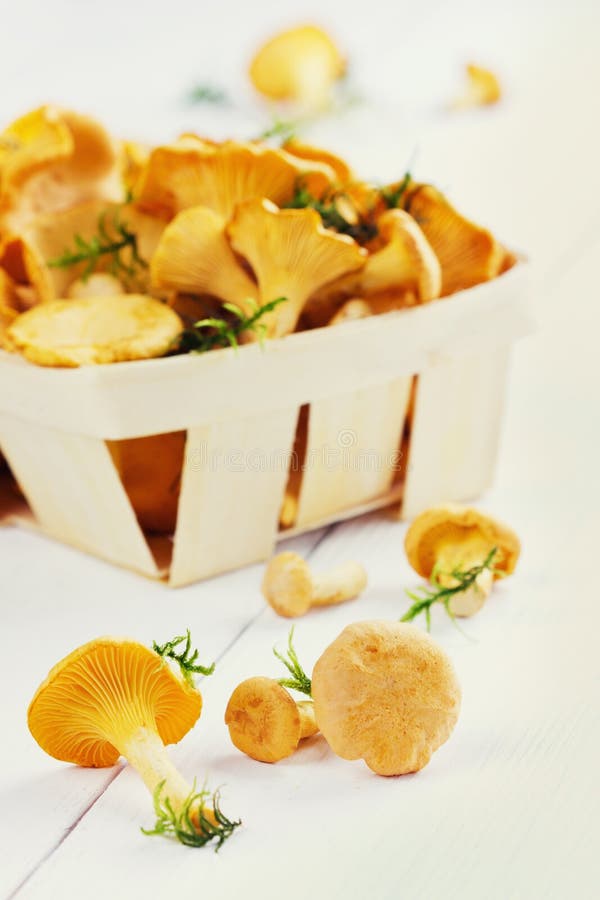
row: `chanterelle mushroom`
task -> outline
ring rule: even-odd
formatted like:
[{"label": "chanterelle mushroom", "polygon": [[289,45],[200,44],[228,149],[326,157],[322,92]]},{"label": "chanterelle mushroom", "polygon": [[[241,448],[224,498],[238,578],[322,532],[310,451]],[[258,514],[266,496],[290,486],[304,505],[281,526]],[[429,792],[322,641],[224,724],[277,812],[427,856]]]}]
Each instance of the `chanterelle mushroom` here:
[{"label": "chanterelle mushroom", "polygon": [[365,589],[367,582],[367,575],[363,566],[355,562],[342,563],[325,574],[313,575],[308,564],[300,555],[293,552],[283,552],[272,558],[267,566],[262,583],[262,593],[269,604],[280,616],[295,617],[303,615],[312,607],[338,604],[357,597]]},{"label": "chanterelle mushroom", "polygon": [[237,305],[245,312],[251,311],[248,301],[256,299],[258,287],[240,266],[224,234],[222,221],[218,214],[206,207],[193,207],[179,213],[166,228],[151,262],[151,277],[155,288],[200,295],[207,294]]},{"label": "chanterelle mushroom", "polygon": [[[154,798],[158,816],[155,832],[174,835],[187,844],[201,846],[216,838],[219,845],[230,835],[237,824],[229,821],[220,812],[217,794],[213,798],[213,808],[206,806],[207,793],[202,791],[198,794],[176,769],[166,753],[165,744],[176,743],[192,728],[202,712],[202,696],[193,683],[193,673],[210,674],[214,668],[197,665],[197,650],[192,655],[189,631],[186,638],[181,637],[150,650],[137,642],[106,637],[97,639],[79,647],[55,666],[34,695],[28,710],[28,722],[31,733],[43,750],[58,760],[88,767],[114,766],[122,755],[136,769]],[[175,672],[167,662],[168,658],[178,663],[179,671]]]},{"label": "chanterelle mushroom", "polygon": [[320,108],[328,103],[332,86],[344,73],[345,62],[338,49],[327,33],[312,24],[285,31],[273,37],[257,52],[250,66],[250,78],[255,88],[269,98],[277,100],[296,100],[310,108]]},{"label": "chanterelle mushroom", "polygon": [[239,205],[228,227],[228,232],[233,248],[251,264],[259,285],[261,302],[265,303],[279,297],[286,297],[288,301],[267,317],[268,337],[280,337],[294,330],[306,300],[321,286],[345,273],[358,269],[364,264],[366,252],[347,236],[337,234],[323,227],[318,213],[311,209],[279,209],[267,200],[253,200]]},{"label": "chanterelle mushroom", "polygon": [[37,306],[18,317],[8,329],[8,337],[27,359],[39,365],[73,367],[94,364],[101,364],[161,356],[168,352],[182,331],[182,322],[172,309],[149,296],[132,294],[125,294],[117,296],[98,296],[68,300],[55,300]]},{"label": "chanterelle mushroom", "polygon": [[245,680],[236,687],[229,700],[225,714],[225,719],[232,742],[239,750],[252,758],[262,762],[273,763],[292,755],[298,747],[300,740],[318,733],[312,701],[295,701],[284,687],[275,679],[257,676]]},{"label": "chanterelle mushroom", "polygon": [[312,678],[312,692],[318,726],[334,752],[340,757],[350,760],[362,758],[370,769],[380,775],[392,776],[415,772],[426,766],[432,755],[449,737],[458,719],[461,695],[455,672],[449,658],[430,636],[414,626],[385,621],[367,621],[349,625],[327,648],[316,663]]},{"label": "chanterelle mushroom", "polygon": [[442,297],[460,290],[468,288],[496,277],[499,273],[504,259],[504,250],[488,230],[475,224],[457,212],[440,192],[430,185],[419,185],[409,191],[406,208],[420,226],[440,262],[442,271]]},{"label": "chanterelle mushroom", "polygon": [[409,622],[421,611],[427,614],[433,602],[442,602],[452,616],[471,616],[481,608],[490,592],[494,579],[512,574],[520,555],[520,541],[511,528],[473,508],[454,505],[446,505],[427,510],[415,518],[406,533],[405,548],[409,562],[418,574],[432,581],[437,590],[428,592],[421,598],[413,597],[415,603],[402,619]]}]

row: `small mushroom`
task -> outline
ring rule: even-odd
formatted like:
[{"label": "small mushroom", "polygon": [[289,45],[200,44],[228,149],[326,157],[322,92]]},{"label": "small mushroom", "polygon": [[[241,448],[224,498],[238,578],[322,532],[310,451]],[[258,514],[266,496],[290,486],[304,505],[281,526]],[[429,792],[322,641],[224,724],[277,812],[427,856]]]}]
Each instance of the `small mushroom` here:
[{"label": "small mushroom", "polygon": [[520,542],[514,531],[507,526],[473,508],[454,505],[446,505],[427,510],[415,518],[406,533],[405,547],[409,563],[418,574],[444,588],[455,589],[463,584],[467,587],[448,594],[447,601],[450,614],[463,617],[471,616],[480,610],[490,592],[495,578],[511,574],[514,570],[520,554]]},{"label": "small mushroom", "polygon": [[441,264],[442,274],[441,296],[446,296],[460,290],[468,288],[496,277],[500,272],[504,258],[503,248],[488,230],[475,224],[457,212],[440,192],[430,185],[418,185],[408,193],[407,210],[419,225]]},{"label": "small mushroom", "polygon": [[290,694],[277,680],[258,676],[243,681],[234,689],[226,708],[225,719],[232,742],[237,749],[254,759],[262,762],[275,763],[293,754],[302,739],[315,735],[318,731],[312,701],[295,701]]},{"label": "small mushroom", "polygon": [[114,296],[123,293],[123,286],[119,280],[114,276],[107,273],[93,273],[87,279],[80,278],[71,283],[66,293],[67,299],[82,299],[91,297],[108,296]]},{"label": "small mushroom", "polygon": [[414,626],[385,621],[368,621],[349,625],[327,648],[316,663],[312,678],[312,693],[318,726],[333,751],[342,758],[352,760],[362,758],[370,769],[379,775],[392,776],[415,772],[427,765],[433,753],[450,737],[459,715],[461,692],[451,660],[429,635]]},{"label": "small mushroom", "polygon": [[312,209],[279,209],[268,200],[253,200],[239,205],[227,230],[234,250],[243,256],[251,265],[259,285],[261,304],[283,296],[288,300],[264,318],[269,337],[280,337],[294,330],[306,301],[318,288],[348,272],[358,269],[363,265],[367,253],[350,238],[325,229],[317,212]]},{"label": "small mushroom", "polygon": [[[214,837],[220,843],[232,832],[234,824],[222,825],[217,796],[214,808],[203,805],[205,791],[198,794],[174,766],[164,745],[179,742],[195,724],[201,713],[203,697],[193,684],[192,672],[209,673],[213,670],[194,665],[197,654],[190,656],[189,632],[183,653],[177,654],[176,649],[185,638],[179,638],[151,650],[136,642],[106,637],[94,640],[78,648],[56,665],[34,695],[28,710],[28,724],[33,737],[44,751],[58,760],[85,767],[107,767],[116,765],[122,755],[137,772],[154,798],[155,806],[172,811],[172,821],[191,828],[190,843],[206,843]],[[179,662],[180,670],[176,673],[167,662],[169,658]]]},{"label": "small mushroom", "polygon": [[272,558],[267,566],[262,583],[262,591],[265,598],[278,615],[291,618],[303,615],[312,607],[319,607],[339,604],[357,597],[363,592],[367,584],[367,575],[364,567],[354,561],[341,564],[324,574],[313,575],[307,562],[299,555],[293,552],[286,551]]},{"label": "small mushroom", "polygon": [[442,281],[441,267],[436,255],[417,222],[407,213],[399,209],[392,209],[382,214],[378,220],[379,238],[384,245],[370,254],[360,275],[360,296],[367,297],[372,294],[393,290],[402,293],[413,292],[420,303],[426,303],[440,296]]},{"label": "small mushroom", "polygon": [[167,354],[182,332],[182,322],[174,311],[164,304],[149,296],[132,294],[107,296],[68,300],[54,300],[37,306],[19,316],[8,329],[8,336],[18,350],[30,361],[42,366],[73,367],[151,358]]},{"label": "small mushroom", "polygon": [[295,100],[310,109],[321,109],[329,103],[333,84],[345,73],[345,62],[334,42],[326,32],[312,24],[287,30],[275,36],[259,49],[250,65],[250,78],[257,91],[272,100]]},{"label": "small mushroom", "polygon": [[151,262],[151,277],[154,288],[198,295],[208,294],[237,305],[245,312],[251,311],[249,301],[255,300],[258,292],[257,286],[239,264],[224,234],[222,221],[219,215],[207,207],[194,207],[180,212],[166,228]]},{"label": "small mushroom", "polygon": [[466,84],[464,90],[451,104],[451,109],[467,109],[473,107],[496,104],[501,99],[502,93],[500,82],[496,74],[488,69],[470,62],[465,68],[466,76]]}]

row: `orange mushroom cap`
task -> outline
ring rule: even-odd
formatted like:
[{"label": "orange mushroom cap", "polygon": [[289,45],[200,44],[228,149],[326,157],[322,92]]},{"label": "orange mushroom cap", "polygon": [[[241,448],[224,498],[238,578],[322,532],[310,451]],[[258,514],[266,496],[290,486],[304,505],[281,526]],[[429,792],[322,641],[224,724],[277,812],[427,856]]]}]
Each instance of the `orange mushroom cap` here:
[{"label": "orange mushroom cap", "polygon": [[453,568],[481,562],[493,548],[497,549],[493,562],[495,578],[510,574],[514,571],[520,554],[520,541],[515,532],[508,526],[474,508],[455,505],[443,505],[425,511],[415,518],[406,533],[405,548],[409,562],[416,572],[427,579],[431,576],[436,566],[443,572],[451,572]]},{"label": "orange mushroom cap", "polygon": [[323,163],[305,163],[284,152],[256,143],[240,143],[229,141],[217,147],[188,137],[173,145],[155,148],[150,155],[147,165],[143,168],[134,192],[136,204],[139,208],[168,219],[188,207],[205,206],[217,213],[224,222],[228,221],[238,203],[249,199],[265,197],[281,205],[292,198],[298,177],[308,177],[314,190],[324,190],[335,177],[333,171]]},{"label": "orange mushroom cap", "polygon": [[228,727],[232,743],[242,752],[254,759],[264,762],[273,763],[292,755],[297,748],[301,737],[301,718],[298,706],[286,689],[275,680],[267,677],[257,676],[241,682],[232,693],[225,712],[225,722]]},{"label": "orange mushroom cap", "polygon": [[53,668],[32,699],[28,712],[28,723],[32,735],[45,752],[57,759],[82,766],[103,767],[115,765],[120,755],[114,744],[121,744],[140,727],[155,730],[164,744],[178,743],[199,719],[203,699],[198,691],[175,673],[157,654],[136,642],[106,637],[94,640],[73,651]]},{"label": "orange mushroom cap", "polygon": [[254,200],[239,205],[227,229],[233,248],[251,264],[258,283],[262,302],[268,302],[278,297],[286,297],[287,301],[265,317],[270,336],[281,336],[294,330],[306,300],[321,286],[345,273],[358,269],[365,263],[366,251],[350,238],[324,228],[317,212],[312,209],[279,209],[267,200]]},{"label": "orange mushroom cap", "polygon": [[352,172],[348,164],[340,157],[330,151],[321,148],[306,144],[294,138],[285,142],[282,148],[286,153],[303,160],[324,163],[330,167],[335,173],[336,179],[339,184],[345,184],[351,180],[352,176]]},{"label": "orange mushroom cap", "polygon": [[503,248],[488,230],[475,224],[457,212],[441,193],[430,185],[419,185],[408,193],[407,210],[419,225],[441,264],[442,272],[442,297],[497,277],[500,272],[504,257]]},{"label": "orange mushroom cap", "polygon": [[318,726],[334,752],[342,758],[352,760],[362,758],[370,769],[380,775],[399,775],[418,771],[428,763],[433,753],[448,739],[458,719],[461,693],[450,659],[428,634],[413,626],[397,622],[367,621],[350,625],[329,645],[316,663],[312,678],[312,693]]},{"label": "orange mushroom cap", "polygon": [[164,231],[151,263],[151,277],[155,288],[200,295],[207,294],[235,304],[245,311],[249,311],[248,301],[254,300],[258,292],[257,286],[239,264],[224,234],[222,221],[218,214],[207,207],[192,207],[177,214]]}]

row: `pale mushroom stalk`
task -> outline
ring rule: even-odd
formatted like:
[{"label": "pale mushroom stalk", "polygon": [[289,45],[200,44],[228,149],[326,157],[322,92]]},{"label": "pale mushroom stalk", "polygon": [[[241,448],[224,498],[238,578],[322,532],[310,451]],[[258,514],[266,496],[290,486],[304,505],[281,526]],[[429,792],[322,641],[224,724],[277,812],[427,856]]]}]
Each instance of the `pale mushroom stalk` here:
[{"label": "pale mushroom stalk", "polygon": [[[101,638],[80,647],[55,666],[36,693],[29,707],[28,722],[32,734],[42,749],[57,759],[83,766],[103,767],[115,765],[122,756],[136,770],[152,794],[157,820],[153,829],[144,833],[173,836],[188,846],[203,846],[215,839],[218,848],[239,824],[225,818],[220,809],[218,791],[213,794],[189,784],[172,764],[164,745],[178,742],[194,725],[201,713],[203,699],[194,684],[194,674],[212,674],[214,666],[204,667],[198,661],[198,650],[192,651],[189,629],[185,635],[179,636],[161,646],[155,643],[152,650],[132,641]],[[179,667],[177,672],[172,669],[167,659]]]},{"label": "pale mushroom stalk", "polygon": [[363,592],[367,583],[367,575],[363,566],[353,561],[342,563],[325,573],[313,575],[307,562],[298,554],[288,551],[277,555],[268,563],[262,583],[262,591],[266,600],[278,615],[291,618],[303,615],[312,607],[320,607],[339,604],[355,598]]}]

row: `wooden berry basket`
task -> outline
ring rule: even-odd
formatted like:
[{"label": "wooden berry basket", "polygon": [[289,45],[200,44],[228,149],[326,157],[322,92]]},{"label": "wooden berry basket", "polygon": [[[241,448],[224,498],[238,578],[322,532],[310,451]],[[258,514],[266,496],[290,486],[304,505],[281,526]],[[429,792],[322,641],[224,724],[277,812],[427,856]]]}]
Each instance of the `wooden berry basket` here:
[{"label": "wooden berry basket", "polygon": [[[523,261],[494,280],[421,307],[292,335],[279,340],[204,354],[73,369],[43,369],[8,353],[0,353],[0,447],[27,503],[11,487],[0,498],[0,518],[6,523],[21,523],[114,563],[179,586],[269,557],[281,532],[279,524],[300,411],[308,406],[308,432],[293,521],[285,534],[297,533],[399,501],[401,516],[410,517],[432,503],[473,499],[491,484],[495,464],[511,343],[530,330],[526,285],[527,267]],[[141,529],[106,442],[183,430],[187,432],[176,529],[173,538],[149,538]]]}]

